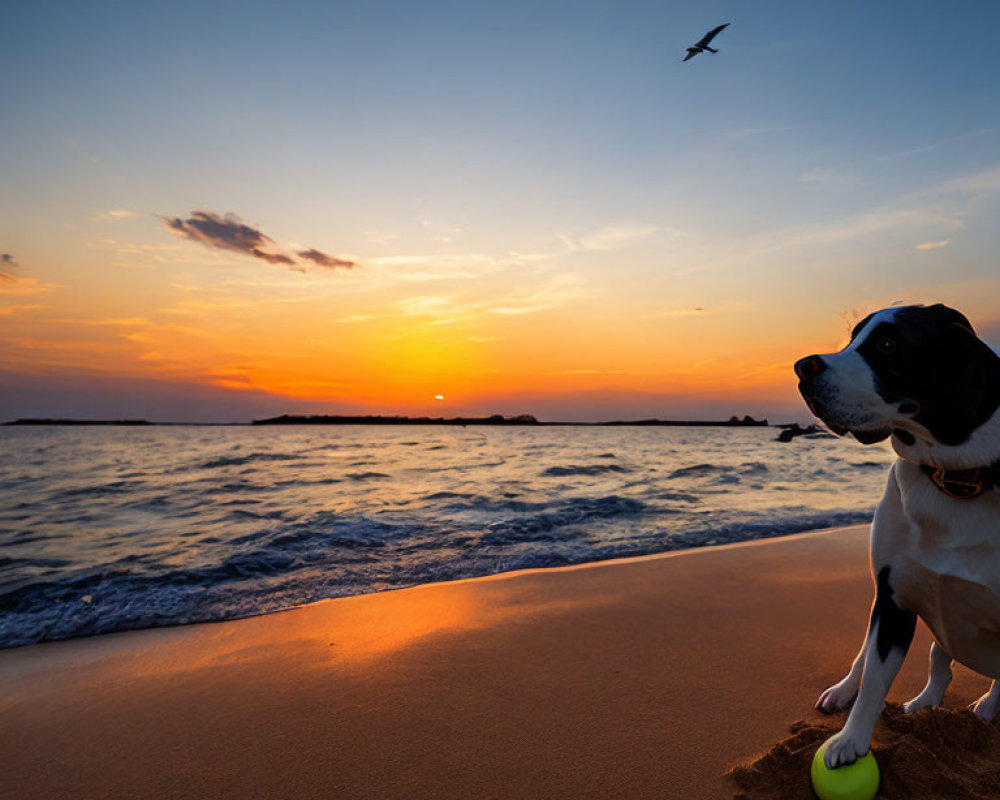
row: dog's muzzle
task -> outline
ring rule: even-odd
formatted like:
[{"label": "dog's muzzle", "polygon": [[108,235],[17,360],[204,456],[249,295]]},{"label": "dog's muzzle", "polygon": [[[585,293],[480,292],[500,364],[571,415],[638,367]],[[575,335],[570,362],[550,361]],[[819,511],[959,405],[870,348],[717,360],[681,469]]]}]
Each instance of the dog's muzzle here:
[{"label": "dog's muzzle", "polygon": [[828,368],[826,363],[819,355],[811,355],[798,360],[794,365],[794,370],[799,380],[798,388],[805,402],[812,413],[826,424],[832,432],[839,436],[846,435],[848,429],[830,421],[829,416],[814,395],[813,386],[815,380]]},{"label": "dog's muzzle", "polygon": [[803,382],[811,380],[815,378],[828,367],[819,355],[809,355],[797,361],[794,366],[795,373],[799,378]]}]

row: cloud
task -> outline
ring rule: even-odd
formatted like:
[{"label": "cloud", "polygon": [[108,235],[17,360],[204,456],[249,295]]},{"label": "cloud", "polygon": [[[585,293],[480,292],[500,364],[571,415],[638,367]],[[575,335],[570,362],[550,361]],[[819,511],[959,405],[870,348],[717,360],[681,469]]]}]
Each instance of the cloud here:
[{"label": "cloud", "polygon": [[56,284],[45,283],[29,277],[16,277],[0,271],[0,295],[11,296],[26,296],[46,293],[61,287]]},{"label": "cloud", "polygon": [[23,311],[44,309],[49,307],[41,304],[24,304],[22,305],[15,305],[3,307],[0,307],[0,316],[7,316],[19,313]]},{"label": "cloud", "polygon": [[954,195],[965,196],[984,194],[994,194],[1000,191],[1000,164],[995,164],[976,172],[963,175],[945,182],[933,186],[904,198],[904,202],[930,199],[937,201]]},{"label": "cloud", "polygon": [[1000,164],[983,170],[979,172],[966,175],[948,182],[939,189],[941,193],[971,194],[976,193],[994,193],[1000,190]]},{"label": "cloud", "polygon": [[343,268],[344,269],[352,269],[358,266],[355,262],[345,260],[330,256],[314,248],[297,252],[299,258],[308,260],[319,266],[331,269]]},{"label": "cloud", "polygon": [[[248,225],[232,213],[221,215],[206,211],[193,211],[191,217],[185,220],[178,217],[162,219],[170,232],[213,248],[248,255],[272,264],[281,264],[296,272],[305,273],[308,269],[291,257],[282,252],[274,240],[257,228]],[[352,269],[360,266],[355,262],[330,256],[314,248],[297,251],[296,255],[315,266],[327,269]]]},{"label": "cloud", "polygon": [[952,240],[950,238],[939,241],[931,242],[927,242],[916,245],[915,249],[921,251],[931,250],[944,247],[950,244]]},{"label": "cloud", "polygon": [[450,243],[463,233],[462,229],[456,226],[434,220],[427,218],[421,220],[422,226],[431,234],[431,238],[435,241]]},{"label": "cloud", "polygon": [[971,131],[939,140],[931,143],[877,156],[875,160],[880,161],[886,161],[920,155],[940,148],[947,145],[954,145],[955,143],[992,135],[994,131],[991,127]]},{"label": "cloud", "polygon": [[663,230],[658,225],[626,224],[608,226],[584,235],[577,241],[573,243],[577,249],[605,251],[624,248],[636,241],[647,238]]},{"label": "cloud", "polygon": [[687,232],[679,229],[641,223],[622,223],[593,230],[575,238],[562,232],[555,237],[561,243],[557,249],[541,252],[509,251],[509,262],[516,265],[557,260],[575,253],[604,252],[629,248],[641,241],[655,236],[673,241],[680,241],[690,237]]},{"label": "cloud", "polygon": [[137,212],[127,209],[110,209],[110,210],[98,212],[89,217],[90,221],[99,222],[118,222],[138,216]]},{"label": "cloud", "polygon": [[164,223],[171,232],[211,247],[249,255],[273,264],[294,265],[294,260],[279,252],[275,242],[259,230],[243,223],[240,218],[232,214],[221,215],[204,211],[194,211],[189,219],[185,220],[178,218],[164,219]]},{"label": "cloud", "polygon": [[572,274],[561,274],[552,277],[548,282],[534,290],[516,290],[506,297],[499,300],[499,304],[487,303],[483,309],[485,313],[507,316],[519,316],[549,310],[590,295],[590,290],[584,287],[578,277]]},{"label": "cloud", "polygon": [[369,239],[378,244],[384,245],[388,243],[399,239],[400,237],[399,233],[388,232],[384,232],[376,230],[370,230],[363,232]]},{"label": "cloud", "polygon": [[147,326],[155,324],[149,320],[141,317],[126,317],[124,318],[84,319],[70,318],[53,318],[46,320],[47,322],[58,323],[66,323],[74,325],[113,326],[121,326],[125,327],[138,326]]},{"label": "cloud", "polygon": [[7,253],[2,253],[4,254],[0,254],[0,263],[1,263],[9,267],[19,267],[20,265],[17,259],[11,254]]},{"label": "cloud", "polygon": [[395,281],[410,282],[423,282],[443,280],[470,279],[479,279],[506,266],[509,262],[483,253],[466,253],[460,254],[426,255],[397,255],[373,258],[370,263]]},{"label": "cloud", "polygon": [[[926,244],[941,247],[952,238],[930,239],[933,235],[942,236],[965,230],[977,221],[974,214],[976,201],[984,197],[1000,195],[1000,163],[897,198],[893,202],[853,216],[833,219],[821,223],[771,229],[741,241],[739,249],[722,254],[711,262],[711,268],[717,270],[738,265],[745,268],[751,259],[760,262],[780,254],[803,252],[810,256],[824,250],[860,242],[865,239],[911,236],[918,242],[927,237]],[[706,259],[702,258],[696,267],[673,273],[674,277],[690,272],[704,270]],[[934,249],[924,246],[918,249]]]},{"label": "cloud", "polygon": [[[480,252],[450,253],[434,253],[381,255],[368,260],[368,265],[394,282],[424,282],[464,280],[479,280],[500,271],[558,262],[575,254],[586,254],[624,249],[653,237],[676,242],[691,236],[687,233],[678,229],[643,223],[623,223],[599,228],[574,236],[560,233],[552,234],[557,243],[548,251],[510,249],[503,253],[492,254]],[[495,313],[512,313],[497,310]]]},{"label": "cloud", "polygon": [[704,307],[698,305],[697,307],[685,308],[678,308],[665,311],[658,316],[667,317],[684,317],[699,316],[710,312]]},{"label": "cloud", "polygon": [[[552,277],[539,286],[515,288],[506,295],[496,296],[491,290],[487,298],[470,297],[463,293],[414,296],[395,301],[394,305],[403,315],[428,318],[422,324],[441,325],[472,321],[483,314],[511,317],[527,315],[550,310],[589,295],[590,291],[575,274],[560,274]],[[350,318],[340,321],[356,321]]]}]

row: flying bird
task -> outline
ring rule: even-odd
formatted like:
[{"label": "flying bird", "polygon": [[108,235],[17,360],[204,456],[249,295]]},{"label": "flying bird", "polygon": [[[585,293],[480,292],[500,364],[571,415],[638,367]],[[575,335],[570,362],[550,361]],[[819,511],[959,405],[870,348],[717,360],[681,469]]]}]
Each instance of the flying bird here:
[{"label": "flying bird", "polygon": [[718,50],[708,46],[714,37],[727,27],[731,23],[725,23],[708,32],[704,37],[693,46],[687,48],[687,54],[683,61],[687,61],[702,52],[706,51],[717,54]]}]

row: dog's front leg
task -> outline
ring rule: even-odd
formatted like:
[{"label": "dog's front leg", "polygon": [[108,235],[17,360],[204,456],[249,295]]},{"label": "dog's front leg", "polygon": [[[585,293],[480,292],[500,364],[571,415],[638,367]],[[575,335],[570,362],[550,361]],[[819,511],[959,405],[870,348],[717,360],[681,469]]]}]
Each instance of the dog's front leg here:
[{"label": "dog's front leg", "polygon": [[987,721],[991,721],[995,718],[1000,702],[1000,681],[994,681],[989,692],[968,707],[979,717]]},{"label": "dog's front leg", "polygon": [[878,574],[875,601],[872,611],[868,637],[865,644],[863,672],[860,691],[843,730],[831,738],[825,754],[825,763],[830,769],[852,763],[869,750],[876,721],[883,708],[888,691],[906,655],[915,630],[916,614],[902,609],[895,603],[890,582],[891,570],[889,566],[882,566]]},{"label": "dog's front leg", "polygon": [[929,657],[930,663],[928,681],[924,689],[918,696],[903,704],[904,713],[910,714],[927,707],[939,706],[943,699],[945,692],[953,677],[951,666],[953,659],[935,640],[931,646]]}]

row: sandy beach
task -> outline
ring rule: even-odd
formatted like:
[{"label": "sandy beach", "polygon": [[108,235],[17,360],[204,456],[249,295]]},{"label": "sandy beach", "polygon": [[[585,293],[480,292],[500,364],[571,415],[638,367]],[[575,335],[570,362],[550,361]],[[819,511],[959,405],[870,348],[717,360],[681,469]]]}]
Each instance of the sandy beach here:
[{"label": "sandy beach", "polygon": [[[0,737],[3,767],[0,795],[5,798],[549,798],[728,798],[734,791],[722,773],[772,747],[796,720],[822,718],[811,707],[820,690],[842,677],[862,639],[871,598],[866,527],[853,527],[770,540],[551,570],[531,571],[335,600],[245,620],[118,634],[0,651]],[[903,701],[924,684],[929,633],[920,625],[913,648],[888,700]],[[959,666],[945,705],[960,708],[986,691],[987,681]]]}]

